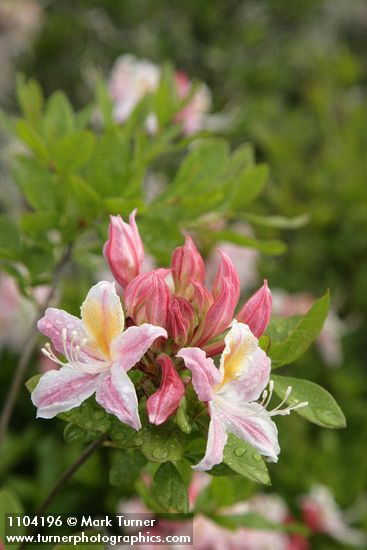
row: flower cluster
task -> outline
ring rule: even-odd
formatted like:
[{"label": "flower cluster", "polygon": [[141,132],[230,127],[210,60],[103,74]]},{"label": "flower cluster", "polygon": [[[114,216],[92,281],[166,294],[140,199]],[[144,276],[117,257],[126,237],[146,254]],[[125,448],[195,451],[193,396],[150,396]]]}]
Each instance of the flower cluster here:
[{"label": "flower cluster", "polygon": [[[162,424],[177,410],[189,384],[193,386],[199,400],[206,404],[210,418],[206,453],[195,469],[207,470],[222,462],[224,449],[229,432],[248,442],[269,460],[276,461],[280,451],[276,426],[272,419],[276,415],[284,415],[308,403],[300,403],[282,408],[290,393],[289,387],[282,403],[272,410],[267,410],[273,391],[273,383],[270,379],[271,361],[259,344],[258,338],[264,333],[270,318],[272,299],[267,282],[236,312],[240,295],[239,277],[229,257],[221,251],[217,271],[211,289],[207,287],[204,261],[191,238],[187,237],[184,245],[173,251],[171,267],[155,269],[143,274],[144,249],[135,220],[135,210],[126,224],[119,216],[111,216],[108,240],[104,247],[104,255],[117,282],[121,288],[122,304],[114,283],[103,281],[92,287],[81,307],[81,320],[59,309],[49,308],[38,324],[39,330],[52,341],[54,350],[46,343],[43,353],[61,367],[43,375],[31,396],[40,417],[49,418],[78,406],[94,393],[96,401],[107,411],[136,430],[141,428],[136,390],[127,372],[132,368],[140,369],[157,388],[147,399],[147,413],[151,424]],[[220,355],[218,368],[212,358]],[[64,355],[66,361],[61,361],[55,352]]]}]

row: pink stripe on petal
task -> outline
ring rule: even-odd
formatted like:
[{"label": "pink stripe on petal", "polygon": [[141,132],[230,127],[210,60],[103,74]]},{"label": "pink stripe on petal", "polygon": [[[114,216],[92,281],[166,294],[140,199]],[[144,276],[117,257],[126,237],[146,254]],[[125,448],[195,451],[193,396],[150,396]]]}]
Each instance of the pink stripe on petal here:
[{"label": "pink stripe on petal", "polygon": [[116,337],[113,341],[111,347],[111,353],[113,361],[121,366],[124,371],[127,371],[133,367],[143,356],[158,337],[167,337],[167,333],[164,328],[145,323],[139,326],[131,326],[124,332]]},{"label": "pink stripe on petal", "polygon": [[93,394],[97,388],[99,376],[82,373],[74,369],[68,367],[64,367],[59,370],[52,370],[43,375],[35,389],[31,395],[32,402],[37,408],[37,417],[44,418],[52,418],[61,412],[65,412],[78,406]]},{"label": "pink stripe on petal", "polygon": [[204,402],[211,401],[213,398],[213,387],[220,383],[221,375],[219,371],[216,367],[212,359],[206,357],[205,352],[198,348],[183,348],[176,356],[183,359],[187,368],[192,371],[192,380],[193,386],[200,400]]},{"label": "pink stripe on petal", "polygon": [[195,466],[193,468],[200,471],[210,470],[214,465],[219,464],[223,461],[223,452],[228,438],[224,424],[222,422],[220,417],[217,412],[213,403],[209,403],[209,410],[211,417],[208,434],[207,446],[204,458]]},{"label": "pink stripe on petal", "polygon": [[122,422],[137,430],[141,429],[141,424],[138,411],[138,403],[134,385],[124,370],[118,365],[114,365],[111,369],[111,374],[102,375],[96,393],[96,401],[109,413],[113,414]]}]

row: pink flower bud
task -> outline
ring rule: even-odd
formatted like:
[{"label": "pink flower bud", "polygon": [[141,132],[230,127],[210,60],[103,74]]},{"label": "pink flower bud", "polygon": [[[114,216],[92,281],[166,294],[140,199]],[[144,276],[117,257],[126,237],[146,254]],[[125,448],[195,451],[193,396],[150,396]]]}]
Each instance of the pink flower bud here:
[{"label": "pink flower bud", "polygon": [[270,289],[268,287],[267,280],[264,280],[264,283],[262,287],[256,291],[244,305],[237,316],[237,320],[248,325],[253,334],[258,338],[263,334],[267,327],[270,319],[272,304],[272,298]]},{"label": "pink flower bud", "polygon": [[171,298],[168,286],[160,274],[155,271],[140,275],[133,279],[125,289],[124,299],[127,314],[134,320],[135,324],[139,325],[147,322],[156,326],[166,328],[169,308]]},{"label": "pink flower bud", "polygon": [[219,249],[220,257],[220,261],[213,285],[212,292],[213,297],[216,298],[220,292],[222,287],[222,283],[225,278],[229,279],[233,285],[235,291],[237,296],[237,302],[240,295],[240,282],[238,274],[229,256],[220,250]]},{"label": "pink flower bud", "polygon": [[213,304],[212,304],[207,313],[199,331],[195,336],[195,345],[193,341],[191,344],[200,347],[221,334],[228,328],[233,319],[234,311],[238,301],[238,294],[231,281],[229,278],[224,278],[221,283],[221,289]]},{"label": "pink flower bud", "polygon": [[189,341],[196,324],[195,319],[195,312],[192,306],[185,298],[173,296],[172,295],[168,315],[168,325],[167,327],[168,333],[173,339],[175,343],[182,347]]},{"label": "pink flower bud", "polygon": [[171,359],[166,355],[163,354],[158,357],[157,361],[161,368],[162,375],[160,388],[152,395],[147,399],[147,409],[150,422],[154,424],[159,425],[166,421],[168,417],[172,415],[178,407],[181,400],[185,393],[185,388],[183,383],[177,372]]},{"label": "pink flower bud", "polygon": [[184,245],[175,249],[172,256],[172,274],[175,285],[175,293],[181,295],[186,295],[188,289],[192,294],[192,289],[189,290],[190,284],[192,279],[203,283],[205,279],[205,267],[203,259],[197,249],[191,237],[187,236]]},{"label": "pink flower bud", "polygon": [[192,283],[193,291],[193,295],[191,301],[192,305],[200,317],[204,317],[207,312],[214,301],[213,297],[204,284],[193,280]]},{"label": "pink flower bud", "polygon": [[134,277],[139,275],[144,258],[144,249],[135,220],[136,209],[129,215],[129,223],[124,222],[120,216],[110,216],[109,237],[104,246],[103,253],[116,280],[124,289]]}]

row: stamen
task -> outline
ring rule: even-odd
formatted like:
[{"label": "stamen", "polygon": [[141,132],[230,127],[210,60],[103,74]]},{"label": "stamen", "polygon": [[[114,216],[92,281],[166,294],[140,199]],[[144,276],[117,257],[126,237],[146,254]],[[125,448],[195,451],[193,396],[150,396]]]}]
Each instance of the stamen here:
[{"label": "stamen", "polygon": [[273,411],[270,412],[274,412],[280,409],[281,407],[286,401],[289,397],[292,391],[292,387],[290,386],[288,386],[284,397],[280,404],[275,408],[271,410]]},{"label": "stamen", "polygon": [[51,347],[50,343],[46,343],[45,346],[41,350],[44,355],[57,364],[63,367],[67,365],[71,367],[83,370],[85,372],[97,373],[107,369],[110,367],[110,363],[106,361],[100,361],[83,363],[80,359],[81,350],[88,342],[88,338],[83,338],[79,343],[79,334],[75,331],[71,331],[69,340],[67,329],[63,328],[61,332],[63,350],[63,354],[66,360],[66,362],[60,360],[55,354]]},{"label": "stamen", "polygon": [[265,389],[263,392],[261,398],[262,396],[262,400],[260,404],[260,405],[264,406],[264,403],[268,394],[267,390]]},{"label": "stamen", "polygon": [[58,358],[56,356],[53,352],[49,343],[47,343],[44,348],[41,349],[41,352],[48,358],[52,361],[61,366],[65,366],[65,363],[63,362]]},{"label": "stamen", "polygon": [[272,380],[270,380],[269,385],[269,391],[268,396],[263,406],[265,409],[269,404],[271,400],[274,388],[274,381]]},{"label": "stamen", "polygon": [[284,409],[280,409],[285,403],[289,397],[292,391],[292,387],[290,386],[289,386],[286,391],[285,395],[283,399],[279,405],[270,411],[266,411],[268,412],[269,416],[273,416],[280,415],[280,416],[289,415],[291,411],[302,408],[308,406],[308,402],[304,402],[296,403],[289,405]]}]

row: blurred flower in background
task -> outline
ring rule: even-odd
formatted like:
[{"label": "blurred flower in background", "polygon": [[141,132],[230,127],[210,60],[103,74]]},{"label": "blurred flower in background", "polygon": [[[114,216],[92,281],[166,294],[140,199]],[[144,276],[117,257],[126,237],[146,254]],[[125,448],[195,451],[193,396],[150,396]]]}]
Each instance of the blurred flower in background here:
[{"label": "blurred flower in background", "polygon": [[[112,69],[109,82],[110,93],[115,105],[114,114],[116,121],[123,123],[127,120],[141,100],[146,96],[155,92],[158,88],[162,72],[161,67],[145,59],[139,59],[131,54],[124,54],[116,60]],[[208,87],[204,84],[199,84],[194,88],[187,74],[182,71],[176,71],[175,76],[176,92],[179,99],[188,101],[184,108],[177,115],[175,120],[183,125],[183,132],[188,135],[194,134],[204,129],[206,125],[207,115],[211,107],[211,95]],[[155,133],[158,129],[158,122],[155,114],[151,113],[147,119],[146,124],[148,132]]]},{"label": "blurred flower in background", "polygon": [[24,344],[25,335],[35,320],[37,309],[37,304],[42,303],[49,290],[48,286],[39,286],[33,290],[33,301],[24,297],[21,293],[16,283],[14,278],[3,272],[0,275],[0,301],[1,305],[0,312],[0,348],[8,348],[18,352]]},{"label": "blurred flower in background", "polygon": [[308,494],[300,498],[300,504],[305,522],[314,533],[324,533],[328,535],[332,538],[345,544],[361,548],[365,548],[367,543],[367,539],[362,531],[350,527],[343,512],[338,506],[332,493],[328,487],[321,485],[314,485],[310,490]]}]

